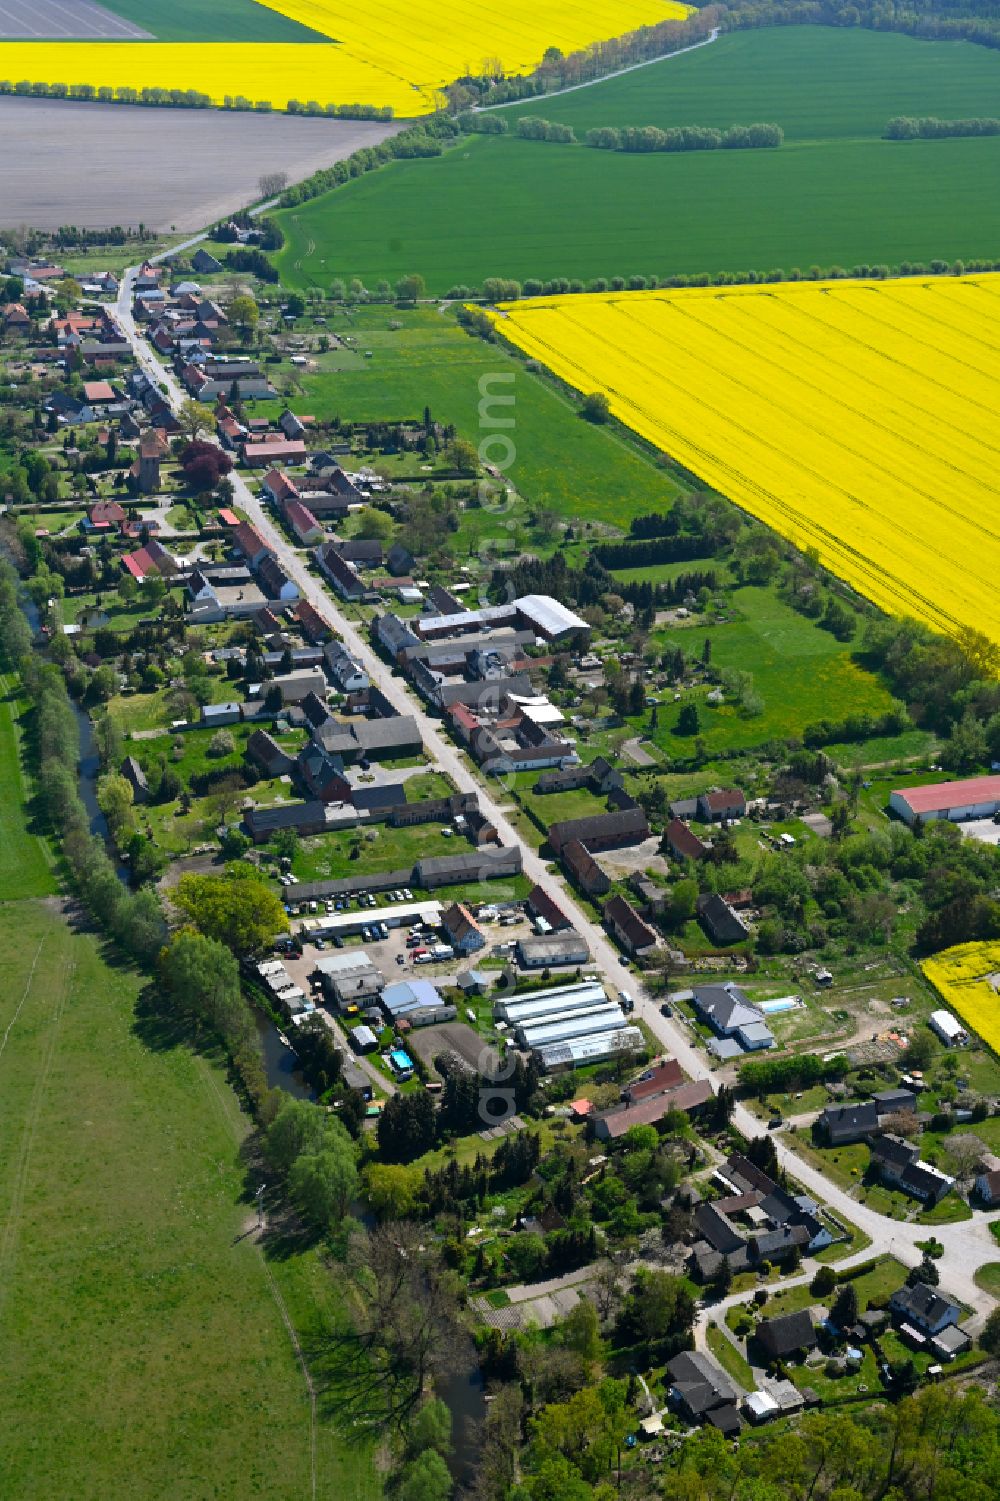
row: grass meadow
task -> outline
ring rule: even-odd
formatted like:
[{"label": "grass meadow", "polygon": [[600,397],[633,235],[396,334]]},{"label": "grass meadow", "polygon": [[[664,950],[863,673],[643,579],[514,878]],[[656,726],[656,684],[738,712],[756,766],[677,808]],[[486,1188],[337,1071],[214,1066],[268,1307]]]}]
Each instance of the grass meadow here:
[{"label": "grass meadow", "polygon": [[[568,520],[604,521],[626,526],[631,516],[667,509],[679,490],[672,476],[610,429],[587,424],[556,388],[499,347],[466,334],[452,317],[424,308],[409,311],[370,307],[351,315],[350,332],[373,357],[352,369],[349,380],[333,372],[303,377],[303,407],[321,419],[337,416],[352,421],[416,419],[428,404],[437,420],[455,425],[460,435],[480,447],[485,461],[505,465],[512,443],[515,456],[504,474],[533,507],[552,510]],[[480,537],[503,536],[509,517],[506,511],[489,512]],[[513,404],[480,411],[483,389],[497,397],[514,396]],[[490,426],[491,415],[513,426]],[[346,333],[348,325],[338,320],[334,332]]]},{"label": "grass meadow", "polygon": [[0,902],[9,902],[24,898],[44,896],[55,891],[55,883],[45,844],[31,829],[30,792],[21,769],[21,745],[26,726],[21,717],[24,710],[24,703],[10,692],[8,678],[0,678]]},{"label": "grass meadow", "polygon": [[291,286],[328,286],[334,277],[360,277],[369,284],[419,271],[435,295],[497,275],[524,279],[620,277],[839,266],[995,256],[1000,231],[1000,196],[983,190],[1000,173],[1000,137],[899,143],[879,139],[887,119],[903,110],[947,116],[1000,113],[1000,60],[985,49],[866,32],[805,27],[771,29],[724,37],[709,47],[560,99],[533,101],[529,113],[567,119],[583,130],[593,124],[719,124],[771,119],[786,128],[786,143],[778,150],[632,155],[502,137],[465,137],[441,158],[395,163],[280,216],[289,243],[278,258],[284,280]]},{"label": "grass meadow", "polygon": [[[651,638],[661,650],[679,641],[689,656],[700,658],[707,637],[711,642],[711,660],[713,668],[751,671],[755,689],[764,702],[762,714],[743,718],[735,705],[709,706],[700,692],[696,699],[707,754],[759,745],[769,739],[799,736],[806,725],[824,718],[838,719],[852,713],[884,712],[891,700],[881,682],[857,663],[849,647],[782,602],[770,589],[748,587],[735,590],[732,599],[737,618],[722,625],[706,624],[678,632],[667,628],[656,631]],[[629,724],[646,731],[653,742],[672,758],[686,759],[693,754],[693,738],[675,734],[681,704],[667,702],[657,709],[657,728],[650,729],[651,709]]]},{"label": "grass meadow", "polygon": [[[317,1334],[336,1320],[328,1281],[311,1251],[267,1264],[252,1239],[240,1239],[250,1217],[239,1151],[248,1125],[220,1067],[193,1052],[143,996],[141,976],[107,961],[97,938],[78,931],[46,903],[26,902],[0,909],[0,949],[6,980],[0,1006],[0,1265],[0,1390],[3,1394],[0,1457],[5,1493],[25,1500],[71,1494],[83,1501],[111,1496],[199,1498],[308,1496],[310,1492],[310,1408],[278,1300],[291,1310],[300,1329]],[[347,1495],[367,1500],[380,1494],[369,1451],[359,1435],[344,1447],[322,1418],[317,1431],[317,1495],[335,1501]]]}]

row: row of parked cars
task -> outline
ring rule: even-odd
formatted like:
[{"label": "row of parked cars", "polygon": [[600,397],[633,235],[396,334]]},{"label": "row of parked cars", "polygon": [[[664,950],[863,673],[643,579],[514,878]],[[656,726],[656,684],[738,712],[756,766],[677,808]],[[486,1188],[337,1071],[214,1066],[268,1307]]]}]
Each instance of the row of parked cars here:
[{"label": "row of parked cars", "polygon": [[[339,899],[310,900],[297,904],[288,905],[287,909],[291,916],[314,914],[324,910],[329,914],[349,910],[355,904],[359,907],[376,908],[378,904],[376,896],[372,893],[351,894]],[[387,902],[404,902],[413,900],[413,893],[408,887],[385,893]]]}]

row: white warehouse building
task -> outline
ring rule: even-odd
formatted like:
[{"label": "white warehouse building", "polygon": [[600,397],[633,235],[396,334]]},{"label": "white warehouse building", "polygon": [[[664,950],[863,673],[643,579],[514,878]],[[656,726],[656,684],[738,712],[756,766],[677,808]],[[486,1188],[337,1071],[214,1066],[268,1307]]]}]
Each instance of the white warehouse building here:
[{"label": "white warehouse building", "polygon": [[620,1007],[610,1004],[600,1010],[562,1020],[531,1026],[523,1025],[518,1028],[518,1034],[522,1047],[535,1049],[581,1036],[619,1030],[626,1026],[626,1019]]},{"label": "white warehouse building", "polygon": [[590,1034],[563,1042],[551,1044],[540,1048],[537,1055],[542,1068],[547,1072],[558,1069],[581,1067],[607,1060],[623,1052],[637,1052],[644,1046],[644,1039],[639,1027],[628,1026],[616,1031]]},{"label": "white warehouse building", "polygon": [[889,803],[890,809],[911,826],[918,818],[925,822],[940,819],[959,822],[990,818],[1000,810],[1000,775],[989,775],[895,790],[890,794]]},{"label": "white warehouse building", "polygon": [[606,1003],[607,995],[603,984],[596,980],[551,987],[528,994],[514,995],[505,1000],[497,999],[494,1005],[494,1018],[514,1025],[534,1016],[542,1017],[560,1011],[568,1011]]},{"label": "white warehouse building", "polygon": [[929,1025],[944,1044],[949,1047],[964,1045],[969,1042],[968,1032],[957,1019],[949,1012],[943,1009],[933,1011],[929,1018]]}]

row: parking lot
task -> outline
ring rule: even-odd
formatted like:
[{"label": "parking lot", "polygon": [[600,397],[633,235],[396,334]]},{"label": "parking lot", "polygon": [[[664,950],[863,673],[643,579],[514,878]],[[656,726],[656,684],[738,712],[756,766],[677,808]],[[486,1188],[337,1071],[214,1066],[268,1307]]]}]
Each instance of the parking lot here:
[{"label": "parking lot", "polygon": [[[407,945],[412,933],[410,923],[388,929],[388,936],[369,939],[360,934],[344,935],[339,946],[329,939],[305,943],[301,957],[292,955],[285,958],[286,968],[303,990],[310,992],[309,976],[314,972],[318,959],[341,948],[363,950],[384,976],[387,984],[412,975],[446,986],[454,986],[461,971],[476,967],[476,963],[500,950],[513,961],[513,949],[518,939],[532,933],[531,922],[519,909],[514,922],[510,922],[511,913],[500,919],[483,919],[481,923],[488,940],[486,947],[470,955],[454,955],[446,959],[418,963],[413,960],[413,947]],[[364,905],[363,900],[355,899],[345,908],[370,927],[379,921],[379,910],[397,905],[393,892],[377,895],[375,906]],[[322,915],[327,909],[326,902],[317,902],[317,912],[305,911],[289,917],[293,936],[303,921]],[[428,934],[420,947],[428,947],[434,942],[447,942],[442,932],[433,937]],[[294,886],[287,889],[287,900],[294,904]],[[419,902],[426,903],[434,899],[433,894],[419,897]]]}]

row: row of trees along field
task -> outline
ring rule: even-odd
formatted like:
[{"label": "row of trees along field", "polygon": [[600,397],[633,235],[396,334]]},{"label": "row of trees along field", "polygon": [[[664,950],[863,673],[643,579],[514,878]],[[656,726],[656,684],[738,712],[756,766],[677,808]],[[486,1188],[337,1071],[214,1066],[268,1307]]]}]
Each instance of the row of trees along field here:
[{"label": "row of trees along field", "polygon": [[[734,125],[722,130],[712,127],[689,125],[663,129],[653,126],[596,127],[587,131],[584,144],[593,148],[633,153],[682,152],[724,149],[754,149],[779,147],[784,139],[782,128],[772,123],[753,123],[746,125]],[[579,144],[572,126],[535,116],[521,116],[516,123],[516,133],[521,139],[568,144]],[[473,117],[474,120],[497,117]]]}]

